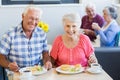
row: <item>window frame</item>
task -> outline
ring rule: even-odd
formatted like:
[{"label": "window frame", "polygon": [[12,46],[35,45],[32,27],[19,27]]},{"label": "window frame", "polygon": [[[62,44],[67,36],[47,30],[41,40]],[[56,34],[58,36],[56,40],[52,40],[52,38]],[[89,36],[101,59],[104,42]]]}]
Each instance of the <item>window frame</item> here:
[{"label": "window frame", "polygon": [[23,4],[21,5],[28,4],[64,4],[75,3],[79,3],[79,0],[56,0],[54,1],[55,0],[48,1],[44,1],[46,0],[42,1],[36,1],[32,0],[30,1],[26,1],[20,0],[22,1],[19,0],[19,1],[5,0],[1,0],[1,4],[4,5],[19,5]]}]

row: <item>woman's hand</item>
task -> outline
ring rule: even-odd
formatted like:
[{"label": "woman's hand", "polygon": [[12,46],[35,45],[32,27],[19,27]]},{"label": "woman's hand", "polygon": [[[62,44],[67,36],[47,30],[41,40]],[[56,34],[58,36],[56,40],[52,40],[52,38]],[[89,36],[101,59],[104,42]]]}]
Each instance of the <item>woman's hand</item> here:
[{"label": "woman's hand", "polygon": [[101,30],[101,29],[98,24],[99,23],[93,23],[92,26],[93,29],[96,30]]},{"label": "woman's hand", "polygon": [[89,64],[94,63],[98,63],[97,59],[94,53],[92,54],[91,54],[88,60],[88,62]]}]

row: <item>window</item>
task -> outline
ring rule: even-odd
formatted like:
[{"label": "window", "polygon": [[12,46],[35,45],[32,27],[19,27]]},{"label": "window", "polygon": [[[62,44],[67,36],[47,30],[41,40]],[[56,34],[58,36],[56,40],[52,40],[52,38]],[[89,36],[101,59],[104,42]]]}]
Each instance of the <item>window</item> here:
[{"label": "window", "polygon": [[13,5],[18,4],[16,5],[25,4],[63,4],[66,3],[64,4],[71,3],[79,3],[79,0],[2,0],[2,5]]}]

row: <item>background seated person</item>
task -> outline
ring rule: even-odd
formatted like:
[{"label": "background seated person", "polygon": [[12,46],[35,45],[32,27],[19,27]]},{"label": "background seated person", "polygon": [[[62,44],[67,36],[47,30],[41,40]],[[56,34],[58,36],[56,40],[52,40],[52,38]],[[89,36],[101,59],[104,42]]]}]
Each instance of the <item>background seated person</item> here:
[{"label": "background seated person", "polygon": [[42,29],[38,27],[37,26],[37,25],[42,14],[41,10],[39,8],[31,6],[30,6],[26,8],[22,15],[22,22],[17,26],[11,30],[11,29],[6,33],[3,36],[0,42],[0,65],[5,68],[8,68],[13,71],[18,71],[20,67],[32,66],[41,64],[41,53],[43,57],[43,63],[47,69],[51,68],[52,66],[51,61],[50,63],[50,58],[48,54],[48,50],[47,45],[46,35]]},{"label": "background seated person", "polygon": [[92,26],[92,27],[96,32],[96,33],[100,35],[100,41],[101,47],[111,47],[115,46],[116,38],[117,33],[120,31],[120,28],[118,24],[115,20],[117,17],[117,15],[116,8],[115,8],[111,6],[109,7],[105,7],[103,10],[103,15],[106,22],[104,26],[101,28],[97,23],[93,23]]},{"label": "background seated person", "polygon": [[65,33],[56,37],[53,43],[52,48],[50,54],[52,63],[54,67],[61,66],[59,65],[66,64],[73,65],[80,64],[85,67],[92,63],[97,63],[97,60],[94,53],[94,49],[91,43],[89,38],[86,35],[82,34],[79,33],[80,28],[79,27],[81,24],[81,19],[79,15],[80,14],[74,13],[70,13],[63,16],[63,25],[64,31]]},{"label": "background seated person", "polygon": [[97,38],[95,34],[94,29],[92,29],[92,23],[94,22],[98,23],[98,24],[101,28],[104,24],[104,20],[103,17],[102,17],[98,14],[96,12],[96,8],[94,4],[91,3],[87,4],[86,9],[85,7],[86,11],[86,14],[88,14],[82,17],[82,21],[81,28],[84,29],[84,34],[86,34],[90,39],[90,40],[94,42],[96,38]]}]

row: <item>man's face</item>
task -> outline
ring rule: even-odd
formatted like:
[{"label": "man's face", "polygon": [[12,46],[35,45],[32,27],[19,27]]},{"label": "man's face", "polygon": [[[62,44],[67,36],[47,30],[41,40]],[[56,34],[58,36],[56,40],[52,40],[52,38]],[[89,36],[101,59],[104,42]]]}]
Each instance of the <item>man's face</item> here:
[{"label": "man's face", "polygon": [[94,18],[95,14],[95,10],[92,8],[86,8],[86,12],[87,14],[90,18]]},{"label": "man's face", "polygon": [[30,31],[30,32],[34,30],[38,23],[39,22],[40,12],[36,10],[28,10],[28,12],[27,13],[22,15],[23,25],[24,32],[25,31]]}]

